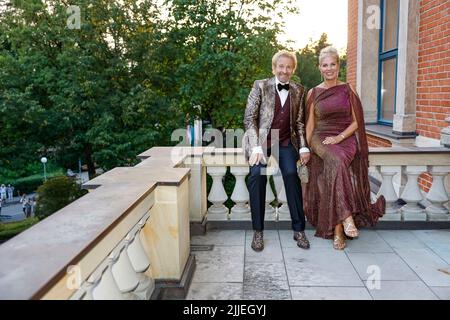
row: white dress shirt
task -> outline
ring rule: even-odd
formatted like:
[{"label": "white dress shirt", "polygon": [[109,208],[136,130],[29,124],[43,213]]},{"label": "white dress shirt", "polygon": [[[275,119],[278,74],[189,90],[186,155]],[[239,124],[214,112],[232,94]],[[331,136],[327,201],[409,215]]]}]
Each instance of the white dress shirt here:
[{"label": "white dress shirt", "polygon": [[285,83],[279,81],[277,77],[276,78],[276,82],[275,87],[281,102],[281,105],[283,108],[289,94],[289,91],[282,89],[284,90],[279,91],[278,89],[278,85],[279,83],[283,85],[285,84],[289,84],[289,82]]}]

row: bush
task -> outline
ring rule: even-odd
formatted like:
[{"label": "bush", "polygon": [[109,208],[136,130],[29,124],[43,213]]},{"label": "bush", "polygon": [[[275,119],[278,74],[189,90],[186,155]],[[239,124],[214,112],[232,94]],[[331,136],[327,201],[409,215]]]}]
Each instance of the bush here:
[{"label": "bush", "polygon": [[[3,182],[5,185],[10,184],[15,187],[14,192],[16,196],[18,191],[21,194],[25,193],[29,194],[37,190],[39,186],[43,185],[43,175],[44,174],[40,173],[13,180],[7,180]],[[61,168],[56,170],[48,173],[47,176],[48,179],[64,175],[63,169]]]},{"label": "bush", "polygon": [[33,218],[29,218],[25,220],[18,222],[4,223],[0,223],[0,243],[1,243],[15,236],[35,224],[39,221],[38,218],[34,217]]},{"label": "bush", "polygon": [[73,179],[63,176],[59,176],[46,181],[43,185],[38,188],[37,193],[36,215],[40,220],[54,213],[87,193],[87,190],[83,190]]}]

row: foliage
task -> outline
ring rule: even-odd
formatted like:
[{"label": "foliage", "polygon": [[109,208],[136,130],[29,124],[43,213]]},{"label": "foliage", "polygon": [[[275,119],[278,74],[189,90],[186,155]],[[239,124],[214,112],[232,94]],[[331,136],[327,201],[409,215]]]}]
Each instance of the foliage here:
[{"label": "foliage", "polygon": [[[308,44],[301,50],[297,54],[298,63],[298,67],[296,71],[296,75],[300,78],[301,83],[308,88],[311,88],[321,83],[322,81],[321,75],[318,69],[320,51],[324,48],[330,45],[327,34],[323,33],[320,38],[320,39],[316,41],[312,41]],[[340,57],[340,67],[339,80],[346,82],[346,55]]]},{"label": "foliage", "polygon": [[[24,167],[10,169],[6,168],[0,168],[0,183],[7,185],[10,184],[15,187],[14,194],[21,193],[29,193],[33,192],[42,184],[44,179],[43,172],[43,166],[38,159],[34,159],[33,162],[28,162]],[[48,179],[57,176],[64,175],[64,169],[56,164],[53,160],[46,163],[46,175]]]},{"label": "foliage", "polygon": [[261,0],[211,0],[207,1],[185,0],[168,0],[169,7],[169,21],[172,27],[169,32],[168,39],[178,49],[180,59],[175,74],[179,88],[180,106],[185,113],[209,121],[214,128],[241,128],[246,100],[250,89],[254,80],[271,76],[271,57],[281,47],[275,39],[284,24],[273,23],[274,16],[281,18],[284,13],[295,12],[296,8],[291,0],[280,0],[268,2]]},{"label": "foliage", "polygon": [[33,218],[28,218],[22,221],[17,222],[5,223],[0,223],[0,243],[6,241],[27,229],[38,222],[40,220],[36,217],[31,217]]},{"label": "foliage", "polygon": [[54,213],[87,193],[87,191],[80,189],[80,186],[72,179],[64,176],[60,176],[46,181],[43,185],[38,188],[37,192],[36,215],[40,220]]},{"label": "foliage", "polygon": [[[23,169],[44,155],[56,162],[58,167],[77,168],[79,159],[87,165],[91,178],[97,166],[107,170],[117,166],[130,166],[137,162],[136,155],[155,145],[169,145],[177,143],[170,140],[172,131],[185,126],[187,121],[198,118],[209,121],[214,128],[241,128],[247,96],[254,80],[271,76],[271,56],[282,47],[276,39],[283,29],[283,15],[297,10],[293,0],[202,0],[135,1],[131,0],[76,0],[81,14],[81,29],[67,28],[67,7],[71,2],[55,0],[10,0],[10,5],[2,8],[0,19],[0,149],[0,177],[15,179],[38,173]],[[316,85],[320,78],[316,68],[317,51],[327,44],[326,34],[319,41],[306,47],[299,53],[300,63],[297,77],[307,86]]]},{"label": "foliage", "polygon": [[[14,186],[14,193],[20,192],[20,194],[27,193],[31,193],[37,190],[39,186],[43,185],[43,173],[38,173],[40,174],[36,174],[26,177],[17,179],[10,182],[11,185]],[[61,168],[47,173],[46,175],[47,179],[50,179],[61,176],[65,176]]]},{"label": "foliage", "polygon": [[[10,168],[21,167],[43,155],[53,154],[58,161],[75,163],[80,155],[88,166],[91,177],[95,172],[95,163],[106,169],[121,165],[132,165],[136,163],[136,154],[156,144],[168,144],[171,130],[177,126],[178,117],[169,97],[161,93],[156,83],[159,78],[152,69],[145,69],[156,53],[152,50],[160,40],[160,29],[152,27],[159,22],[158,6],[152,1],[95,1],[81,0],[77,2],[82,14],[81,30],[66,28],[66,21],[68,17],[66,11],[67,3],[59,1],[34,1],[13,1],[0,18],[0,102],[0,167]],[[173,117],[164,117],[171,112]],[[161,72],[165,73],[163,64]]]}]

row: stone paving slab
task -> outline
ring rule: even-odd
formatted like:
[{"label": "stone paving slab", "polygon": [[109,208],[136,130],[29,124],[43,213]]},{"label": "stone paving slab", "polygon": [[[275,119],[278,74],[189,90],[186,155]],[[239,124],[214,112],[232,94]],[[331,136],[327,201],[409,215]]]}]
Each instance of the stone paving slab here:
[{"label": "stone paving slab", "polygon": [[369,252],[378,253],[389,252],[393,252],[393,250],[376,231],[370,230],[361,230],[358,238],[351,240],[347,240],[347,246],[345,249],[346,252]]},{"label": "stone paving slab", "polygon": [[450,244],[444,243],[429,243],[428,246],[432,251],[442,259],[449,264],[450,264]]},{"label": "stone paving slab", "polygon": [[421,281],[381,281],[380,285],[380,289],[368,289],[372,297],[376,300],[438,300],[438,297]]},{"label": "stone paving slab", "polygon": [[[310,241],[311,249],[320,248],[327,248],[332,247],[332,241],[328,239],[319,238],[314,236],[315,232],[315,230],[311,230],[307,229],[305,233],[309,241]],[[278,230],[279,234],[282,248],[290,248],[297,247],[296,241],[293,240],[293,231],[287,230]]]},{"label": "stone paving slab", "polygon": [[191,236],[191,244],[198,245],[216,245],[235,246],[233,245],[242,246],[245,244],[245,230],[210,230],[205,235]]},{"label": "stone paving slab", "polygon": [[430,288],[435,294],[437,296],[442,300],[450,300],[450,287],[430,287]]},{"label": "stone paving slab", "polygon": [[379,270],[379,274],[382,280],[420,280],[419,278],[403,260],[399,256],[394,253],[348,253],[348,256],[353,265],[356,269],[361,279],[366,280],[373,277]]},{"label": "stone paving slab", "polygon": [[372,300],[371,296],[368,292],[366,288],[362,287],[291,287],[292,300]]},{"label": "stone paving slab", "polygon": [[243,283],[199,283],[195,282],[191,284],[186,300],[241,300],[243,297]]},{"label": "stone paving slab", "polygon": [[388,244],[390,246],[395,249],[396,248],[427,248],[426,244],[417,237],[416,237],[412,231],[406,230],[378,230],[377,232]]},{"label": "stone paving slab", "polygon": [[429,286],[450,286],[450,275],[440,270],[444,270],[449,273],[450,273],[449,265],[437,255],[429,249],[396,249],[397,253],[422,280]]},{"label": "stone paving slab", "polygon": [[[197,259],[197,266],[187,299],[229,299],[233,300],[276,299],[320,300],[325,299],[340,300],[373,299],[389,300],[418,299],[436,300],[437,299],[450,300],[450,230],[362,230],[359,238],[347,242],[348,246],[343,252],[332,249],[332,241],[314,237],[314,230],[305,230],[311,244],[311,249],[304,250],[297,247],[291,230],[268,230],[264,231],[265,249],[257,254],[250,247],[253,231],[235,230],[213,230],[202,236],[194,236],[191,240],[192,245],[215,245],[212,251],[193,251]],[[381,275],[380,288],[369,288],[377,283],[369,280],[374,271],[367,269],[371,266],[380,267]]]},{"label": "stone paving slab", "polygon": [[363,283],[346,255],[344,251],[338,251],[331,248],[319,248],[312,250],[303,250],[299,248],[284,248],[283,252],[290,286],[363,286]]},{"label": "stone paving slab", "polygon": [[422,241],[426,243],[427,245],[431,243],[445,243],[450,245],[450,229],[448,230],[415,230],[411,231],[414,235]]},{"label": "stone paving slab", "polygon": [[194,252],[196,259],[196,268],[192,282],[243,282],[244,264],[244,246],[217,246],[211,251],[198,251]]},{"label": "stone paving slab", "polygon": [[245,254],[245,263],[263,263],[270,262],[279,263],[283,263],[283,257],[280,242],[278,231],[274,230],[268,230],[264,232],[264,250],[260,252],[256,252],[251,249],[251,244],[253,237],[253,231],[247,231],[246,235]]},{"label": "stone paving slab", "polygon": [[246,261],[244,275],[244,283],[243,298],[249,300],[291,300],[291,295],[289,287],[284,263],[247,263]]}]

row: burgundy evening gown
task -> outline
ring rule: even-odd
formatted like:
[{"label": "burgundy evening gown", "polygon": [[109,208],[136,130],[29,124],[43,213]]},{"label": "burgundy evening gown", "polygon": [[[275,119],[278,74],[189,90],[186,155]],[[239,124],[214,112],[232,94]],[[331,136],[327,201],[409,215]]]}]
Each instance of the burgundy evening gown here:
[{"label": "burgundy evening gown", "polygon": [[[311,141],[311,159],[308,165],[310,174],[309,182],[303,186],[304,207],[307,219],[316,229],[316,236],[332,239],[335,226],[344,220],[352,214],[357,227],[373,226],[384,213],[385,207],[384,197],[380,197],[374,205],[370,203],[370,188],[368,176],[368,149],[361,104],[359,98],[346,83],[328,89],[315,87],[307,103],[307,110],[314,104],[315,125]],[[352,122],[352,105],[354,110],[358,124],[358,129],[353,135],[334,145],[325,145],[321,142],[328,136],[337,136],[345,130]]]}]

